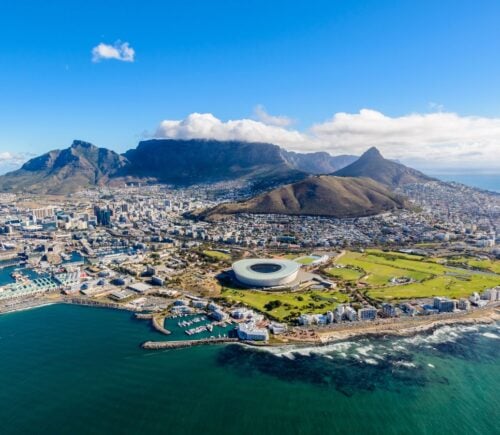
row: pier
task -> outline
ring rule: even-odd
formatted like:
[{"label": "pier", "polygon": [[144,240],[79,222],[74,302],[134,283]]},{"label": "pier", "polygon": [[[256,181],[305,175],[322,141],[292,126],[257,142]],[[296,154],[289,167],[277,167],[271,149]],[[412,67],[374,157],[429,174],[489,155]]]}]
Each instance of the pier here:
[{"label": "pier", "polygon": [[238,342],[239,340],[236,338],[221,337],[223,338],[211,338],[196,340],[190,340],[168,341],[146,341],[140,346],[144,349],[154,350],[169,349],[175,349],[191,347],[203,345],[209,345]]}]

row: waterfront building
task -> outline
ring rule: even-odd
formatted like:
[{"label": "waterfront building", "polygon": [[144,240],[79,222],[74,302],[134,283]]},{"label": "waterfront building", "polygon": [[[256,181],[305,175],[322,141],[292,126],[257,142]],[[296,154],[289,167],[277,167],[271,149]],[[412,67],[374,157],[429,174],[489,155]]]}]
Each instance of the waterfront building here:
[{"label": "waterfront building", "polygon": [[457,307],[458,309],[463,310],[470,310],[471,308],[471,302],[468,300],[464,298],[461,298],[458,302]]},{"label": "waterfront building", "polygon": [[278,335],[283,333],[286,332],[287,328],[287,325],[282,323],[272,322],[271,322],[269,326],[269,330],[275,335]]},{"label": "waterfront building", "polygon": [[228,316],[227,315],[223,310],[219,308],[211,311],[210,310],[209,316],[215,320],[218,321],[222,321],[226,320]]},{"label": "waterfront building", "polygon": [[475,292],[470,296],[469,300],[471,303],[477,305],[477,304],[480,300],[481,299],[478,293],[479,292]]},{"label": "waterfront building", "polygon": [[326,314],[327,323],[329,323],[329,324],[334,322],[334,315],[332,311],[328,311]]},{"label": "waterfront building", "polygon": [[375,320],[377,316],[377,309],[373,307],[365,307],[358,310],[358,319],[361,321],[366,321]]},{"label": "waterfront building", "polygon": [[439,309],[434,307],[434,305],[424,304],[426,305],[423,305],[424,314],[429,315],[433,314],[437,314],[439,313]]},{"label": "waterfront building", "polygon": [[240,320],[245,318],[248,317],[249,312],[250,311],[244,308],[239,308],[232,311],[230,315],[235,319],[240,319]]},{"label": "waterfront building", "polygon": [[481,295],[481,300],[484,300],[492,302],[497,301],[500,299],[500,291],[496,288],[489,288],[491,289],[486,289]]},{"label": "waterfront building", "polygon": [[342,321],[345,314],[345,305],[341,304],[337,306],[334,311],[334,321],[338,323],[339,323]]},{"label": "waterfront building", "polygon": [[307,326],[311,325],[313,323],[313,319],[311,315],[307,314],[303,314],[299,316],[298,321],[300,325]]},{"label": "waterfront building", "polygon": [[350,321],[357,321],[358,319],[357,314],[355,309],[349,306],[346,306],[345,309],[345,317]]},{"label": "waterfront building", "polygon": [[192,301],[193,308],[204,309],[207,307],[207,301],[201,299],[197,299]]},{"label": "waterfront building", "polygon": [[396,308],[393,304],[387,303],[383,303],[382,306],[382,311],[385,317],[395,317],[396,315]]},{"label": "waterfront building", "polygon": [[238,336],[241,340],[262,341],[267,341],[269,338],[269,334],[266,328],[258,328],[254,322],[249,322],[247,323],[242,323],[238,325],[237,332]]},{"label": "waterfront building", "polygon": [[436,309],[440,312],[452,312],[455,310],[456,306],[456,301],[448,299],[449,298],[439,297],[435,297],[434,300],[433,305],[434,309]]}]

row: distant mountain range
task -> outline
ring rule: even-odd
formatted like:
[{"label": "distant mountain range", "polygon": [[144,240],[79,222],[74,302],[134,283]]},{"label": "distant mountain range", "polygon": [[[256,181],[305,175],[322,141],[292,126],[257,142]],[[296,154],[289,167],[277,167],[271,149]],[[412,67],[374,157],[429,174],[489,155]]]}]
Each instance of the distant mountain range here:
[{"label": "distant mountain range", "polygon": [[280,187],[246,201],[234,203],[226,203],[201,213],[199,217],[209,220],[219,220],[228,215],[244,213],[257,214],[274,214],[327,216],[339,218],[368,216],[395,209],[405,207],[405,200],[401,197],[390,192],[386,187],[375,181],[368,178],[351,178],[328,176],[311,176],[307,179]]},{"label": "distant mountain range", "polygon": [[106,185],[118,185],[133,181],[140,181],[150,183],[167,183],[177,185],[189,185],[230,180],[239,180],[253,185],[257,191],[303,179],[309,175],[333,172],[356,160],[357,156],[342,156],[334,157],[326,153],[316,153],[304,154],[287,151],[273,144],[232,141],[198,140],[149,140],[140,142],[137,147],[121,155],[105,148],[99,148],[87,142],[75,140],[69,148],[62,150],[54,150],[28,161],[19,169],[0,177],[0,191],[24,192],[56,194],[66,194],[85,188]]},{"label": "distant mountain range", "polygon": [[[51,151],[28,161],[19,169],[0,177],[0,191],[37,193],[42,194],[68,194],[81,189],[107,185],[116,186],[131,182],[156,183],[166,183],[181,186],[224,181],[237,181],[244,186],[251,186],[256,193],[308,179],[306,185],[322,193],[328,180],[330,188],[353,188],[360,185],[350,181],[345,185],[338,181],[333,182],[329,178],[309,179],[310,175],[329,174],[339,177],[370,178],[392,190],[402,184],[427,182],[433,179],[421,173],[396,162],[385,159],[376,148],[371,148],[359,158],[350,155],[332,156],[326,152],[300,153],[287,151],[274,144],[231,141],[201,140],[180,140],[155,139],[140,142],[137,147],[121,155],[105,148],[99,148],[87,142],[75,140],[69,148]],[[302,201],[300,206],[289,211],[294,212],[316,209],[316,205]],[[283,204],[277,207],[276,202],[270,209],[283,211]],[[326,203],[325,215],[333,215]],[[369,204],[359,203],[359,207],[371,208]],[[297,188],[308,190],[304,188],[305,184],[299,184]],[[277,196],[286,195],[283,190]],[[321,198],[325,200],[326,196],[322,194]],[[259,203],[259,207],[264,207],[263,203]],[[293,201],[287,203],[290,207]]]}]

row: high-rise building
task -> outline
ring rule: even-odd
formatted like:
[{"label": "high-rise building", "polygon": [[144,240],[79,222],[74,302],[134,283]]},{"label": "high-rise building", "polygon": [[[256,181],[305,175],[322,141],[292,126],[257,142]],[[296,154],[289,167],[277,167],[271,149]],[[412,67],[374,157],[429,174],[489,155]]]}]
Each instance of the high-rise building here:
[{"label": "high-rise building", "polygon": [[111,221],[112,211],[108,208],[102,208],[98,206],[94,206],[94,211],[97,221],[97,225],[107,226],[111,225]]}]

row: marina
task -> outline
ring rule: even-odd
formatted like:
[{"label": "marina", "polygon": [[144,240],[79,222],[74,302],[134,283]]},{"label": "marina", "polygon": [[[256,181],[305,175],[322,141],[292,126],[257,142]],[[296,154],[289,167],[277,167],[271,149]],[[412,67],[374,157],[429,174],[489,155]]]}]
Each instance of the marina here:
[{"label": "marina", "polygon": [[197,340],[212,339],[221,339],[229,337],[234,329],[234,325],[225,321],[221,322],[217,321],[212,321],[205,313],[199,314],[167,317],[164,321],[164,327],[170,332],[168,340],[171,341],[181,341],[186,340],[186,336],[191,337],[196,337]]}]

